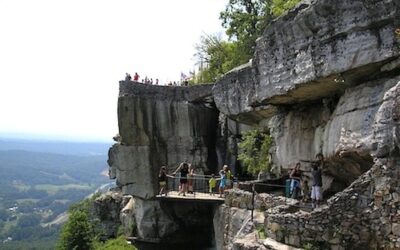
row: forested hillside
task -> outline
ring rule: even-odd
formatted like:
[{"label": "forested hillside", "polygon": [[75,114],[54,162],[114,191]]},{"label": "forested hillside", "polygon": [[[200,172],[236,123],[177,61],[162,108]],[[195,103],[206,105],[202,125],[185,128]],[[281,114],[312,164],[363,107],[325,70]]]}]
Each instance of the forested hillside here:
[{"label": "forested hillside", "polygon": [[[70,205],[82,199],[93,192],[101,185],[110,182],[107,173],[107,150],[100,153],[91,154],[85,144],[83,147],[69,151],[64,154],[58,154],[43,152],[33,152],[21,150],[0,150],[0,171],[3,175],[0,179],[0,249],[54,249],[54,245],[59,233],[60,226],[58,222],[62,222],[63,218],[57,217],[64,213]],[[45,151],[51,149],[59,151],[69,147],[71,143],[57,143],[56,147],[52,147],[44,142],[33,142],[25,145],[11,144],[7,146],[14,148],[16,147],[23,148],[31,147],[39,151]],[[93,144],[96,149],[106,148],[106,144]],[[7,148],[6,144],[0,144],[2,148]],[[70,152],[74,152],[80,155],[74,155]],[[39,145],[47,145],[42,147]]]}]

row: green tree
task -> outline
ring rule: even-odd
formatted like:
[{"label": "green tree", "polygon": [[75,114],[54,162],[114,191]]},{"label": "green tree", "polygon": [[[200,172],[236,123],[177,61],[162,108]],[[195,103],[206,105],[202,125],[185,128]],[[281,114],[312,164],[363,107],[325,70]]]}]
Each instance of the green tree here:
[{"label": "green tree", "polygon": [[128,244],[127,243],[126,239],[122,236],[119,237],[119,238],[106,241],[104,244],[98,244],[95,248],[95,250],[133,250],[138,249],[133,246]]},{"label": "green tree", "polygon": [[272,137],[268,134],[259,130],[252,130],[247,132],[242,135],[242,141],[238,145],[239,149],[239,153],[238,158],[242,163],[247,171],[252,174],[258,174],[259,172],[268,171],[270,170],[270,156],[269,151],[271,146],[273,142]]},{"label": "green tree", "polygon": [[222,26],[226,29],[226,33],[229,37],[229,41],[222,40],[220,35],[202,35],[200,43],[196,45],[196,55],[200,68],[198,73],[192,81],[192,84],[208,82],[214,82],[225,73],[236,67],[249,61],[252,57],[255,50],[256,40],[262,33],[270,21],[275,17],[281,14],[288,9],[293,7],[299,0],[230,0],[225,9],[219,14],[222,21]]},{"label": "green tree", "polygon": [[222,26],[226,29],[226,33],[230,38],[237,42],[241,50],[245,53],[247,62],[252,57],[254,52],[256,39],[261,35],[269,21],[271,20],[270,9],[270,0],[230,0],[225,9],[225,10],[220,13],[220,18],[222,21]]},{"label": "green tree", "polygon": [[33,214],[24,214],[19,218],[17,223],[17,227],[23,228],[24,227],[28,227],[35,226],[39,224],[41,220],[41,215],[31,213]]},{"label": "green tree", "polygon": [[273,16],[277,17],[280,16],[286,11],[294,7],[298,2],[299,4],[300,0],[272,0],[271,13],[272,11]]},{"label": "green tree", "polygon": [[198,59],[200,66],[199,72],[196,76],[195,83],[212,82],[216,81],[218,78],[236,66],[246,62],[247,58],[246,54],[241,51],[237,43],[233,42],[229,42],[222,40],[221,35],[203,35],[201,38],[200,43],[196,45],[196,54],[195,54]]},{"label": "green tree", "polygon": [[93,249],[92,243],[94,238],[92,225],[90,224],[87,213],[83,211],[79,210],[75,210],[70,213],[70,216],[67,222],[64,226],[61,233],[59,243],[57,246],[57,249],[62,250],[84,250]]}]

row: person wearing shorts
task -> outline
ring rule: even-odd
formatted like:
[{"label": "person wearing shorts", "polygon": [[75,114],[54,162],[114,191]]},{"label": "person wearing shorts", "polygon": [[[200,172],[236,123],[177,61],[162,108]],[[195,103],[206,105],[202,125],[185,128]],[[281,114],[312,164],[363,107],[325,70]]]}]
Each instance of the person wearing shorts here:
[{"label": "person wearing shorts", "polygon": [[160,169],[159,175],[158,176],[159,186],[160,188],[159,195],[167,195],[167,180],[166,167],[164,166],[163,165]]},{"label": "person wearing shorts", "polygon": [[317,163],[313,166],[312,177],[312,184],[311,197],[313,205],[313,208],[317,208],[322,200],[322,168],[324,165],[323,158],[322,154],[317,154]]},{"label": "person wearing shorts", "polygon": [[183,194],[183,196],[187,196],[185,194],[187,190],[188,176],[187,176],[189,172],[188,165],[185,161],[182,165],[182,168],[180,170],[180,190],[178,194],[178,195]]}]

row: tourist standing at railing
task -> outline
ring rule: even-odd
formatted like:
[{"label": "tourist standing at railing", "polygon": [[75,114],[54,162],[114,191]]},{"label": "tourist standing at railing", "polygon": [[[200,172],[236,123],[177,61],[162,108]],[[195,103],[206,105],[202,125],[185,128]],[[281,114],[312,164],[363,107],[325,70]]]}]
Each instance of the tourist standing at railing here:
[{"label": "tourist standing at railing", "polygon": [[216,175],[212,174],[210,179],[209,182],[209,191],[210,195],[213,195],[214,194],[214,190],[216,186],[216,181],[215,176]]},{"label": "tourist standing at railing", "polygon": [[167,175],[166,168],[167,167],[163,166],[160,169],[160,171],[158,176],[159,186],[160,188],[159,195],[161,195],[165,194],[166,197],[168,193],[168,182],[167,178],[170,177],[174,178],[172,177],[174,176]]},{"label": "tourist standing at railing", "polygon": [[226,173],[224,169],[222,169],[221,171],[220,169],[219,175],[220,173],[220,177],[219,194],[221,198],[223,196],[226,184]]},{"label": "tourist standing at railing", "polygon": [[174,171],[173,175],[176,175],[177,172],[180,172],[180,183],[178,195],[183,194],[184,197],[187,190],[187,183],[188,181],[187,176],[189,172],[188,165],[188,163],[184,162],[180,164],[178,168]]},{"label": "tourist standing at railing", "polygon": [[229,189],[232,188],[233,181],[233,177],[232,173],[229,168],[228,165],[224,165],[223,168],[226,174],[226,185],[225,189]]},{"label": "tourist standing at railing", "polygon": [[297,198],[299,193],[301,180],[302,174],[300,168],[301,166],[299,162],[298,162],[293,170],[291,171],[290,176],[291,180],[290,189],[290,193],[291,197],[296,199]]},{"label": "tourist standing at railing", "polygon": [[194,175],[195,175],[194,172],[194,168],[190,163],[189,165],[189,171],[187,176],[188,180],[188,192],[189,194],[193,194]]}]

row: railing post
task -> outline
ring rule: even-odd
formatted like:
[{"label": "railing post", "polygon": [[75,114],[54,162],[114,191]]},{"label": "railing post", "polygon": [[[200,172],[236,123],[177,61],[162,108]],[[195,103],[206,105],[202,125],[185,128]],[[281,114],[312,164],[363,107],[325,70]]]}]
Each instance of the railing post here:
[{"label": "railing post", "polygon": [[252,201],[251,216],[251,221],[253,221],[254,215],[253,217],[254,209],[255,193],[255,184],[253,184],[252,187]]}]

